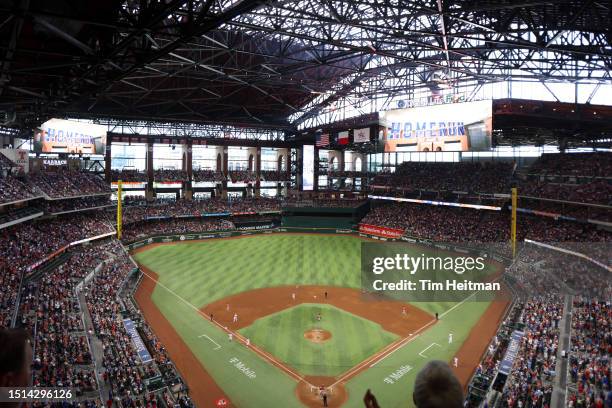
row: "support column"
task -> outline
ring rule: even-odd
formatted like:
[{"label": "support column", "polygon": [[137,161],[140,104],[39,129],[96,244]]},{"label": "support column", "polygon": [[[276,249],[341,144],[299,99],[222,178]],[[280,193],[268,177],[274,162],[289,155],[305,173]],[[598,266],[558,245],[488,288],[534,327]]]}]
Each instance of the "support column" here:
[{"label": "support column", "polygon": [[111,171],[112,161],[111,148],[112,144],[112,140],[111,136],[107,136],[107,140],[105,150],[105,180],[109,185],[112,181]]},{"label": "support column", "polygon": [[155,197],[154,186],[153,188],[154,183],[153,156],[153,148],[154,144],[153,141],[148,141],[147,144],[146,168],[147,176],[147,185],[145,193],[145,196],[148,201],[153,201]]},{"label": "support column", "polygon": [[[217,164],[215,167],[215,171],[219,173],[225,177],[225,175],[223,172],[223,147],[221,146],[215,146],[215,159]],[[221,197],[221,192],[223,189],[223,182],[218,182],[220,183],[215,183],[215,190],[216,194],[215,197]]]},{"label": "support column", "polygon": [[[339,159],[338,165],[338,169],[341,173],[342,172],[346,170],[346,156],[345,158],[346,152],[347,151],[341,150],[338,153],[338,161]],[[340,191],[346,187],[346,178],[340,178],[340,182],[339,187]]]},{"label": "support column", "polygon": [[319,148],[315,146],[314,151],[314,174],[313,179],[314,177],[313,184],[313,191],[316,192],[319,190],[318,181],[319,183],[319,153],[320,149]]},{"label": "support column", "polygon": [[221,196],[223,199],[227,199],[227,190],[228,184],[227,177],[229,176],[228,167],[228,148],[227,146],[223,146],[222,151],[223,149],[222,160],[222,165],[223,173],[226,177],[222,184]]},{"label": "support column", "polygon": [[260,187],[261,189],[261,147],[257,147],[256,151],[255,172],[256,179],[255,184],[255,197],[259,198],[261,194]]},{"label": "support column", "polygon": [[285,197],[288,197],[288,192],[290,188],[291,182],[291,169],[292,165],[291,156],[291,148],[287,148],[286,150],[285,159],[285,163],[286,181],[282,183],[283,185],[282,195]]},{"label": "support column", "polygon": [[303,191],[302,177],[303,171],[303,146],[298,147],[300,148],[296,148],[296,164],[295,162],[296,170],[296,190],[299,191]]},{"label": "support column", "polygon": [[185,200],[193,200],[193,187],[192,183],[193,177],[193,161],[192,157],[193,149],[193,141],[189,138],[184,145],[183,143],[183,171],[186,171],[187,175],[187,180],[183,182],[184,195]]}]

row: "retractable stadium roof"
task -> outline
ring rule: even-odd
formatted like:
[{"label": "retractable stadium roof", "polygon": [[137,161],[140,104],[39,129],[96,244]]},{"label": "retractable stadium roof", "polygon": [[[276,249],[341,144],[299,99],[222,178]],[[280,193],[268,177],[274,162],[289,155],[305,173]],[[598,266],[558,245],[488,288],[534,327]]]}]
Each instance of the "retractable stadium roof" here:
[{"label": "retractable stadium roof", "polygon": [[363,100],[380,93],[395,94],[410,88],[430,88],[505,80],[509,78],[548,81],[577,81],[609,82],[612,59],[609,1],[585,0],[536,1],[378,0],[280,0],[276,1],[246,0],[127,0],[85,1],[63,0],[0,0],[0,122],[8,126],[33,127],[53,116],[215,123],[290,129],[341,98]]}]

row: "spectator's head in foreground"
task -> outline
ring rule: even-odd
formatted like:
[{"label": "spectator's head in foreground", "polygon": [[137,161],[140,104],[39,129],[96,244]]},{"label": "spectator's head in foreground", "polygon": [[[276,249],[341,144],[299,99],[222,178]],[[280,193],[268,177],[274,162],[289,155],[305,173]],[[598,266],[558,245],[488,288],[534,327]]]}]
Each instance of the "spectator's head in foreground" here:
[{"label": "spectator's head in foreground", "polygon": [[0,387],[27,387],[31,385],[31,376],[32,346],[27,332],[23,330],[13,329],[0,329]]},{"label": "spectator's head in foreground", "polygon": [[426,364],[417,375],[414,385],[413,400],[417,408],[461,408],[463,405],[463,395],[462,388],[458,380],[447,363],[435,360]]}]

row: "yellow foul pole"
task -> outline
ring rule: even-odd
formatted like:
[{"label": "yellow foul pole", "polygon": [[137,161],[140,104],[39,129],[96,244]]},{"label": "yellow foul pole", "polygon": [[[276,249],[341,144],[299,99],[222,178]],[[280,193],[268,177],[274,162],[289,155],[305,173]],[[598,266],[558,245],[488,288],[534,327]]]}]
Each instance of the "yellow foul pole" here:
[{"label": "yellow foul pole", "polygon": [[512,188],[511,191],[512,192],[511,197],[512,208],[511,211],[511,235],[512,251],[513,259],[516,255],[516,236],[517,228],[516,224],[517,220],[517,188]]},{"label": "yellow foul pole", "polygon": [[117,200],[117,229],[116,227],[117,233],[117,239],[121,239],[122,233],[122,181],[120,180],[118,181]]}]

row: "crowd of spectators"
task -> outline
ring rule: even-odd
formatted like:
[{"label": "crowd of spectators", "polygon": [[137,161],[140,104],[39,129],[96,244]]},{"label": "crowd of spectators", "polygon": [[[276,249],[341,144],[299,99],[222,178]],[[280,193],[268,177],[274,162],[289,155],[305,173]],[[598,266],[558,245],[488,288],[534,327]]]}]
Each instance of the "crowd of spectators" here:
[{"label": "crowd of spectators", "polygon": [[261,178],[265,181],[276,181],[280,182],[289,181],[290,177],[290,173],[289,175],[286,171],[268,170],[261,170],[260,172]]},{"label": "crowd of spectators", "polygon": [[373,188],[393,190],[457,191],[485,193],[508,193],[509,191],[515,165],[511,162],[468,162],[454,163],[404,162],[397,166],[394,173],[381,173],[375,176],[370,184]]},{"label": "crowd of spectators", "polygon": [[[495,193],[509,194],[511,186],[518,186],[519,196],[593,204],[612,205],[612,153],[579,153],[577,154],[564,154],[544,155],[528,168],[520,178],[514,174],[514,162],[467,162],[451,163],[405,162],[398,165],[394,172],[382,172],[372,178],[369,186],[375,191],[383,191],[387,194],[392,194],[406,196],[428,192],[452,191],[484,194]],[[458,197],[463,202],[468,197]],[[546,207],[546,201],[540,205]]]},{"label": "crowd of spectators", "polygon": [[583,184],[571,183],[573,184],[546,181],[532,180],[525,180],[520,183],[519,188],[519,195],[523,196],[543,198],[583,203],[608,205],[612,205],[612,181],[604,180],[591,181]]},{"label": "crowd of spectators", "polygon": [[218,183],[222,182],[226,179],[222,173],[218,171],[210,169],[194,169],[192,173],[194,182],[214,182]]},{"label": "crowd of spectators", "polygon": [[117,299],[121,286],[134,266],[125,255],[120,255],[111,261],[105,263],[94,279],[87,283],[84,289],[87,306],[91,316],[94,334],[102,342],[103,356],[103,368],[102,381],[104,385],[110,385],[113,394],[129,406],[133,406],[127,399],[139,398],[145,391],[145,380],[159,374],[155,365],[146,365],[142,364],[129,336],[124,327],[121,314],[123,307]]},{"label": "crowd of spectators", "polygon": [[179,182],[188,181],[187,172],[182,170],[166,169],[160,169],[154,171],[154,180],[157,182]]},{"label": "crowd of spectators", "polygon": [[30,199],[35,197],[42,196],[34,187],[16,177],[6,174],[3,175],[0,170],[0,204],[16,201]]},{"label": "crowd of spectators", "polygon": [[589,153],[546,154],[544,154],[529,168],[529,174],[548,175],[569,175],[579,177],[610,177],[612,174],[612,154],[605,152],[593,152]]},{"label": "crowd of spectators", "polygon": [[340,199],[312,198],[314,199],[294,198],[288,198],[283,201],[283,206],[288,207],[316,207],[339,208],[354,208],[359,206],[365,203],[365,200],[356,198],[354,199],[350,199],[346,198]]},{"label": "crowd of spectators", "polygon": [[[580,296],[597,297],[605,299],[612,299],[612,282],[608,272],[600,266],[592,262],[577,256],[549,251],[546,255],[539,249],[538,256],[544,259],[542,268],[548,272],[549,279],[546,285],[543,283],[541,287],[545,287],[550,284],[549,282],[557,280],[561,286],[562,293],[569,293],[575,296]],[[592,257],[597,261],[602,260],[606,265],[610,265],[609,260],[603,254],[599,254]],[[601,245],[608,247],[607,257],[610,257],[609,245]],[[597,243],[589,243],[592,245],[599,246]]]},{"label": "crowd of spectators", "polygon": [[[225,199],[216,198],[201,200],[159,200],[148,202],[136,198],[127,201],[123,208],[123,234],[122,239],[127,243],[147,236],[156,235],[188,233],[199,233],[203,232],[235,229],[232,216],[242,216],[255,215],[260,212],[280,211],[281,203],[280,199],[259,197],[261,198]],[[218,218],[221,214],[230,217],[225,219]],[[353,205],[356,201],[350,201]],[[262,221],[258,217],[257,221]]]},{"label": "crowd of spectators", "polygon": [[272,198],[255,198],[232,200],[214,198],[203,200],[180,200],[174,201],[160,200],[149,203],[135,202],[136,205],[125,205],[123,212],[123,220],[124,224],[142,220],[154,217],[197,217],[203,214],[236,213],[255,213],[259,211],[280,211],[280,201]]},{"label": "crowd of spectators", "polygon": [[[612,389],[610,383],[610,357],[612,353],[612,286],[608,270],[574,254],[526,243],[510,267],[506,269],[505,280],[513,290],[515,303],[513,310],[522,310],[521,318],[508,329],[502,325],[477,370],[473,381],[486,390],[490,382],[484,384],[481,376],[483,372],[487,380],[493,378],[499,368],[499,362],[505,351],[492,358],[499,340],[516,329],[524,332],[511,374],[498,390],[503,392],[502,407],[531,407],[544,408],[550,406],[556,368],[564,366],[556,362],[559,352],[560,324],[564,311],[563,303],[566,296],[573,296],[573,308],[571,312],[571,323],[567,406],[573,408],[603,408],[612,403]],[[574,242],[569,244],[567,249],[584,252],[587,247],[600,246],[590,242]],[[608,266],[610,253],[604,244],[596,251]],[[467,406],[481,406],[477,403]]]},{"label": "crowd of spectators", "polygon": [[471,382],[468,388],[468,395],[466,399],[465,408],[476,408],[481,406],[482,400],[486,397],[486,392],[493,383],[499,368],[500,363],[507,351],[513,331],[517,329],[519,320],[523,310],[523,303],[516,302],[505,317],[496,334],[491,340],[482,358],[480,363],[476,368]]},{"label": "crowd of spectators", "polygon": [[113,205],[110,199],[110,195],[105,196],[103,195],[96,195],[62,200],[42,201],[40,206],[46,213],[54,214],[72,211],[92,209]]},{"label": "crowd of spectators", "polygon": [[255,173],[248,170],[230,170],[228,176],[228,181],[231,181],[233,183],[243,183],[250,184],[255,182],[256,178]]},{"label": "crowd of spectators", "polygon": [[37,386],[50,387],[69,387],[76,390],[77,396],[96,397],[98,387],[90,344],[82,317],[82,312],[75,291],[78,284],[101,260],[101,253],[112,245],[112,241],[107,243],[90,247],[81,247],[70,253],[67,262],[43,274],[39,280],[30,280],[25,283],[19,307],[20,315],[20,325],[29,329],[34,340],[33,367],[33,384]]},{"label": "crowd of spectators", "polygon": [[524,328],[524,334],[510,374],[505,384],[502,407],[515,408],[542,408],[550,406],[552,394],[552,380],[556,374],[555,370],[559,340],[559,325],[563,312],[563,303],[554,296],[545,296],[531,299],[525,303],[520,321]]},{"label": "crowd of spectators", "polygon": [[498,218],[483,211],[452,207],[422,205],[416,204],[395,203],[376,205],[361,221],[361,223],[402,230],[406,235],[439,241],[454,242],[494,242],[503,240],[503,235],[507,228],[501,229]]},{"label": "crowd of spectators", "polygon": [[577,297],[573,300],[571,339],[571,348],[569,358],[570,383],[571,385],[568,397],[568,405],[572,408],[598,408],[611,405],[612,401],[611,372],[610,360],[612,355],[612,305],[610,301],[610,297],[599,300],[597,298]]},{"label": "crowd of spectators", "polygon": [[[453,242],[506,242],[510,239],[509,226],[509,214],[504,212],[442,206],[405,203],[375,204],[370,212],[362,219],[361,223],[403,230],[408,235],[431,240]],[[562,221],[544,217],[521,215],[518,220],[517,233],[517,238],[520,242],[525,238],[545,242],[581,241],[590,242],[608,242],[612,240],[612,234],[604,230],[597,229],[593,224],[585,224],[568,221]]]},{"label": "crowd of spectators", "polygon": [[110,187],[103,179],[94,173],[83,171],[75,171],[59,168],[52,171],[48,170],[29,174],[29,182],[41,190],[47,195],[52,198],[65,198],[85,195],[89,195],[107,193],[111,192]]},{"label": "crowd of spectators", "polygon": [[123,223],[128,224],[141,221],[153,217],[169,217],[192,216],[196,216],[204,212],[222,212],[211,202],[206,201],[209,205],[205,206],[202,201],[191,201],[183,200],[175,201],[157,200],[153,202],[131,200],[126,202],[123,208]]},{"label": "crowd of spectators", "polygon": [[351,171],[333,170],[329,170],[327,174],[328,178],[351,178],[366,177],[367,173],[363,171]]},{"label": "crowd of spectators", "polygon": [[[71,406],[90,407],[112,406],[133,407],[193,407],[192,403],[182,387],[180,397],[164,385],[182,382],[163,345],[142,319],[140,313],[134,306],[130,308],[124,305],[132,302],[126,295],[133,289],[122,291],[134,266],[117,240],[110,238],[97,241],[87,246],[77,246],[65,254],[62,262],[46,270],[38,277],[28,278],[23,286],[20,300],[18,325],[27,329],[33,334],[33,385],[44,387],[69,387],[75,391],[78,402]],[[142,362],[123,324],[123,317],[133,318],[154,361],[147,363]],[[150,389],[146,381],[152,379],[162,379]],[[109,399],[104,405],[101,401],[107,394]],[[80,302],[79,295],[82,289],[84,302]],[[102,362],[96,365],[95,353]]]},{"label": "crowd of spectators", "polygon": [[545,267],[545,262],[556,253],[550,250],[541,248],[534,245],[528,244],[526,245],[520,245],[515,260],[510,266],[506,268],[506,276],[510,278],[516,290],[515,296],[525,299],[535,296],[541,296],[549,293],[553,293],[561,296],[569,293],[569,289],[563,282],[557,271]]},{"label": "crowd of spectators", "polygon": [[123,182],[147,182],[147,172],[141,172],[137,170],[133,169],[124,169],[122,170],[111,170],[111,181],[116,182],[120,180]]},{"label": "crowd of spectators", "polygon": [[280,211],[281,201],[275,198],[258,197],[260,198],[246,198],[227,201],[227,211],[233,213],[254,213],[262,211]]},{"label": "crowd of spectators", "polygon": [[521,197],[518,203],[518,207],[521,208],[549,213],[557,214],[582,220],[594,219],[599,221],[612,222],[612,212],[607,208],[577,204],[565,203]]},{"label": "crowd of spectators", "polygon": [[78,215],[63,216],[44,221],[23,223],[0,230],[0,326],[6,327],[10,323],[13,313],[17,296],[17,290],[21,277],[32,265],[72,242],[113,231],[112,227],[102,214],[80,214]]},{"label": "crowd of spectators", "polygon": [[522,180],[518,181],[519,195],[584,203],[608,205],[612,204],[612,154],[599,152],[593,153],[544,154],[526,171],[527,175]]},{"label": "crowd of spectators", "polygon": [[10,222],[26,218],[35,215],[42,215],[42,211],[36,207],[30,206],[26,206],[24,207],[18,207],[10,208],[0,213],[0,226],[1,226]]},{"label": "crowd of spectators", "polygon": [[[145,380],[164,374],[161,365],[169,360],[164,349],[145,323],[141,329],[154,354],[155,364],[142,366],[121,321],[125,306],[116,296],[133,267],[116,240],[108,244],[80,249],[63,265],[24,285],[19,310],[20,323],[34,332],[34,384],[41,386],[71,386],[86,396],[101,386],[110,387],[122,406],[147,405],[160,398],[173,400],[170,395],[148,393]],[[521,288],[538,287],[544,292],[521,300],[520,306],[498,333],[477,372],[491,379],[507,346],[508,337],[516,323],[523,325],[525,332],[515,364],[504,389],[503,407],[547,407],[550,403],[559,336],[558,324],[564,309],[556,292],[583,293],[585,289],[600,286],[603,299],[612,299],[612,287],[600,285],[607,280],[585,260],[530,248],[520,252],[520,258],[507,272]],[[337,207],[354,207],[364,201],[325,199],[279,201],[275,199],[254,198],[241,200],[163,201],[145,203],[140,200],[125,200],[123,238],[126,243],[151,235],[194,233],[236,229],[231,219],[199,216],[204,213],[235,213],[252,214],[262,211],[279,211],[282,205]],[[21,279],[33,264],[73,241],[113,230],[102,214],[95,213],[24,223],[0,231],[0,327],[8,326],[16,306],[16,293]],[[438,241],[508,244],[509,239],[509,213],[452,207],[399,203],[376,203],[361,223],[400,229],[407,235]],[[570,407],[599,408],[610,395],[610,357],[612,353],[611,304],[580,297],[573,303],[570,377],[575,389],[569,394]],[[427,183],[443,191],[456,182],[457,189],[492,193],[508,187],[513,167],[508,163],[482,163],[453,164],[453,172],[440,163],[430,165],[409,163],[398,167],[399,174],[376,176],[387,187],[420,189]],[[528,238],[544,242],[557,242],[610,264],[608,247],[591,244],[611,242],[611,234],[591,225],[540,217],[521,215],[518,222],[518,241]],[[52,197],[65,197],[111,191],[95,176],[87,173],[60,171],[34,175],[29,180]],[[110,253],[115,260],[106,263],[85,288],[87,307],[93,321],[93,331],[90,335],[79,316],[82,312],[74,293],[76,284]],[[96,207],[109,201],[108,195],[78,199],[47,201],[42,204],[45,211],[53,213]],[[610,204],[611,186],[601,180],[575,187],[593,189],[594,194],[579,190],[598,202]],[[103,344],[103,374],[100,386],[92,369],[91,334]],[[558,184],[540,183],[539,197],[554,191],[558,198],[569,199],[573,196]],[[595,165],[586,165],[595,174],[609,174],[610,166],[597,156]],[[20,194],[11,187],[2,188],[9,177],[0,178],[0,201]],[[253,174],[245,171],[229,173],[234,182],[251,182]],[[555,174],[560,169],[546,160],[535,168],[546,174]],[[581,175],[584,158],[566,168],[574,174]],[[220,173],[200,169],[203,179],[215,180]],[[586,241],[586,248],[573,246],[573,241]],[[426,175],[426,168],[433,169],[438,176]],[[22,187],[34,194],[34,190],[26,184]]]},{"label": "crowd of spectators", "polygon": [[123,228],[122,239],[125,242],[132,242],[138,239],[156,235],[194,233],[200,233],[214,231],[232,230],[236,228],[231,221],[225,219],[193,218],[191,219],[175,219],[155,220],[127,225]]},{"label": "crowd of spectators", "polygon": [[[513,264],[506,269],[506,276],[510,277],[518,290],[515,296],[523,298],[553,294],[561,297],[567,295],[593,297],[603,299],[612,298],[612,281],[607,270],[604,265],[609,265],[609,244],[601,243],[588,243],[589,246],[599,246],[603,251],[596,254],[585,252],[566,253],[565,250],[576,250],[572,247],[572,243],[557,243],[557,250],[529,243],[521,243]],[[582,257],[583,255],[592,256],[590,260]]]}]

